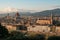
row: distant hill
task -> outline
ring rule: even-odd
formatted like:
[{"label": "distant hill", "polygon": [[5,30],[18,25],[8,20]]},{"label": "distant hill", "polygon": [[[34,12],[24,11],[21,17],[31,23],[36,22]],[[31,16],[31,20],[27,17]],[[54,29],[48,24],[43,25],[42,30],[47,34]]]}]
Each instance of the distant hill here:
[{"label": "distant hill", "polygon": [[59,9],[47,10],[41,12],[37,12],[29,14],[29,16],[50,16],[51,12],[54,16],[60,16],[60,9],[58,8]]},{"label": "distant hill", "polygon": [[[51,12],[54,16],[60,16],[60,8],[56,8],[58,9],[48,10],[47,10],[39,12],[33,12],[35,13],[29,12],[20,12],[18,13],[22,16],[50,16]],[[8,14],[10,14],[10,16],[15,16],[16,12],[13,12]],[[6,16],[7,14],[5,12],[4,14],[0,14],[0,16]]]}]

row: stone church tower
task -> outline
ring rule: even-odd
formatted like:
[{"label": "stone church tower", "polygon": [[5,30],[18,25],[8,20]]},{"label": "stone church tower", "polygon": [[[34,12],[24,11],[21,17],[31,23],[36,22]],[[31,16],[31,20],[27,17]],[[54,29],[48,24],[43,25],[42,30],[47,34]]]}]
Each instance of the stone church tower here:
[{"label": "stone church tower", "polygon": [[53,19],[54,21],[53,16],[53,14],[51,12],[51,24],[50,31],[55,32],[56,28],[57,27],[53,25]]},{"label": "stone church tower", "polygon": [[50,17],[51,21],[50,20],[51,24],[52,26],[53,24],[53,14],[51,12],[51,19]]}]

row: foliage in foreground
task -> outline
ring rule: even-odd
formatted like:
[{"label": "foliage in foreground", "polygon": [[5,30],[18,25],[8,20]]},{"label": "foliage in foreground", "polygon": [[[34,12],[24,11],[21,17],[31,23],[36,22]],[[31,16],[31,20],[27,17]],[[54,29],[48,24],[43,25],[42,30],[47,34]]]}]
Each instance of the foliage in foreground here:
[{"label": "foliage in foreground", "polygon": [[6,26],[2,26],[0,23],[0,40],[2,37],[2,39],[7,37],[9,33],[8,34],[8,30],[4,27]]},{"label": "foliage in foreground", "polygon": [[20,32],[14,31],[10,33],[10,36],[5,40],[44,40],[46,38],[42,35],[38,35],[40,34],[34,35],[33,37],[31,36],[27,36],[29,35],[25,36],[26,34]]},{"label": "foliage in foreground", "polygon": [[47,40],[60,40],[60,36],[51,36],[47,38],[49,39]]}]

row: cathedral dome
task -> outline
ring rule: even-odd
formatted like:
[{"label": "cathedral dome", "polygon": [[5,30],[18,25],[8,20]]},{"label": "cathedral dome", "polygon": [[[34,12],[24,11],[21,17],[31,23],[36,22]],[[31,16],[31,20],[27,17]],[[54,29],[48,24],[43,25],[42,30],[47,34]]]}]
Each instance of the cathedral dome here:
[{"label": "cathedral dome", "polygon": [[21,15],[17,12],[15,15],[17,17]]}]

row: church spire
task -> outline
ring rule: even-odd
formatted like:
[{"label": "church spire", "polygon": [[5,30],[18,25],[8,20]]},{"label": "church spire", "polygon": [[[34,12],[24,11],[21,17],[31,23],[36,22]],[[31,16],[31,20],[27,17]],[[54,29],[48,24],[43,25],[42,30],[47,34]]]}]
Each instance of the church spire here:
[{"label": "church spire", "polygon": [[51,11],[51,23],[53,26],[53,15]]}]

